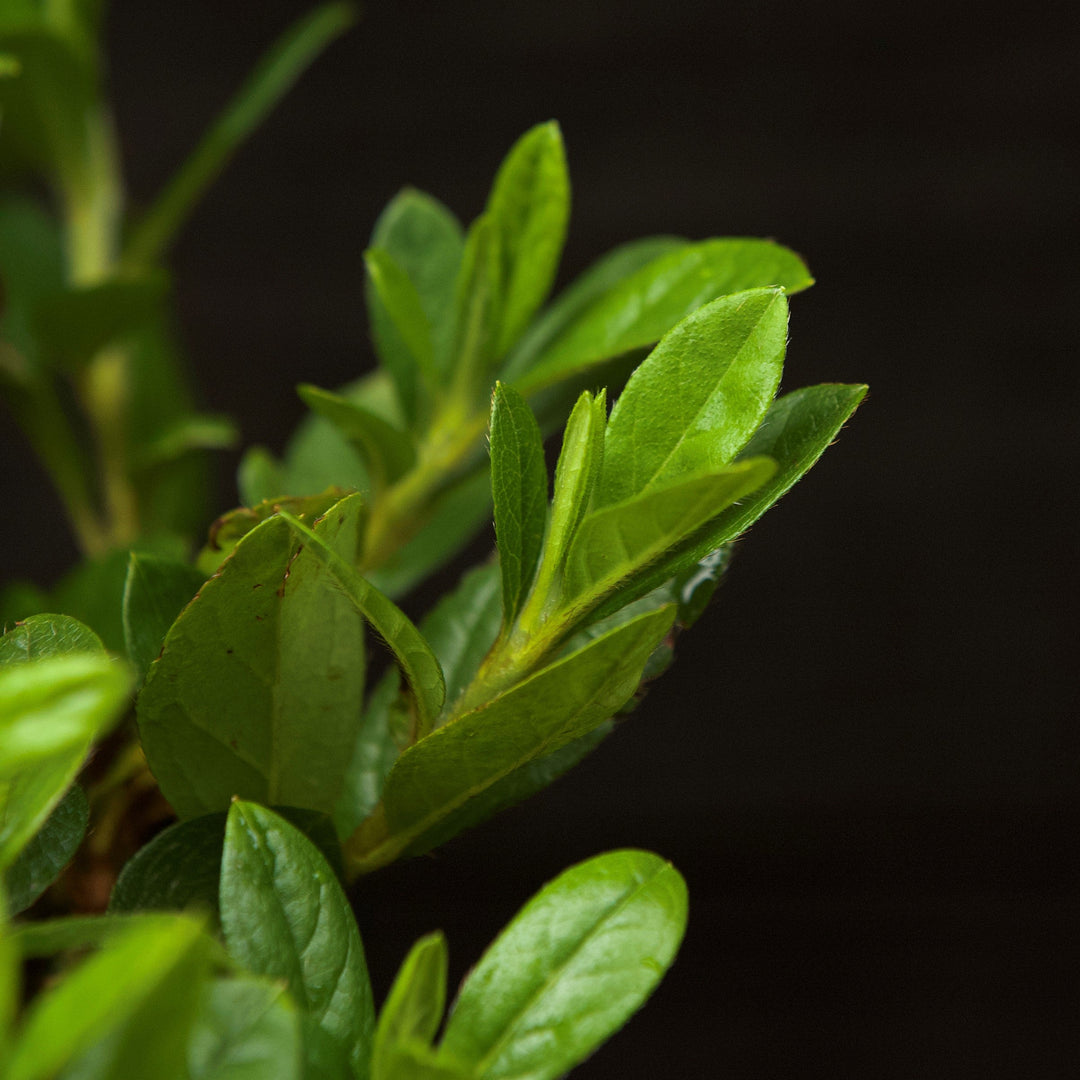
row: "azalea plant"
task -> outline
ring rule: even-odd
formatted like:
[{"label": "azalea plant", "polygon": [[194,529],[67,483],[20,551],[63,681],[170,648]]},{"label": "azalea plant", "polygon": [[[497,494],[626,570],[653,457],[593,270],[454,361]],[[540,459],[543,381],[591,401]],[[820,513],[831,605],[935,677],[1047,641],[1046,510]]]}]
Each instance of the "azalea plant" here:
[{"label": "azalea plant", "polygon": [[[349,8],[330,4],[302,20],[277,44],[164,192],[140,218],[128,222],[99,65],[100,5],[21,2],[0,13],[0,142],[9,190],[0,199],[0,390],[54,483],[85,559],[51,590],[15,580],[0,597],[0,1064],[9,1078],[476,1080],[556,1078],[583,1060],[643,1004],[677,954],[688,910],[684,880],[661,856],[631,849],[600,854],[545,884],[490,946],[447,1007],[447,943],[436,930],[409,948],[386,1001],[375,1003],[347,890],[359,878],[431,849],[543,788],[596,748],[671,662],[677,637],[703,614],[726,567],[732,543],[811,467],[861,401],[866,387],[828,383],[778,396],[788,334],[788,298],[813,282],[800,256],[763,239],[650,237],[614,249],[551,300],[569,218],[569,184],[561,132],[553,122],[527,130],[502,162],[483,213],[467,229],[434,197],[405,188],[378,217],[365,255],[366,297],[377,367],[342,388],[298,387],[310,413],[280,455],[250,447],[237,475],[241,506],[207,521],[204,452],[237,438],[229,420],[195,412],[171,330],[164,259],[169,243],[207,183],[310,60],[351,22]],[[413,587],[450,563],[492,519],[497,545],[414,624],[398,604]],[[552,477],[544,458],[547,438],[560,448]]]}]

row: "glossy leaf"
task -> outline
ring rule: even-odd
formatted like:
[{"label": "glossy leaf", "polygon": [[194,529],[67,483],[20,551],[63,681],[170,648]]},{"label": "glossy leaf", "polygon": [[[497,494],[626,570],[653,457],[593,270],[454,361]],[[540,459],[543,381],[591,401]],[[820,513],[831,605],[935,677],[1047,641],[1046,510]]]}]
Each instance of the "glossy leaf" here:
[{"label": "glossy leaf", "polygon": [[301,833],[279,816],[255,804],[237,801],[230,807],[223,858],[220,901],[222,927],[229,953],[252,973],[284,980],[294,1001],[307,1012],[360,1080],[368,1076],[374,1025],[374,1008],[361,941],[350,906],[328,863]]},{"label": "glossy leaf", "polygon": [[299,397],[314,411],[323,416],[336,426],[342,434],[362,452],[375,488],[394,482],[415,464],[415,450],[411,438],[378,416],[344,397],[310,385],[300,385],[298,389]]},{"label": "glossy leaf", "polygon": [[126,703],[131,678],[127,669],[104,656],[76,653],[0,668],[0,868],[5,868],[40,829],[77,774],[94,739],[108,731],[119,718]]},{"label": "glossy leaf", "polygon": [[593,264],[556,297],[552,304],[535,319],[515,345],[501,373],[503,381],[511,381],[519,377],[534,362],[538,355],[590,306],[624,279],[662,256],[689,246],[689,241],[674,237],[658,236],[645,238],[618,246]]},{"label": "glossy leaf", "polygon": [[[306,551],[324,566],[353,606],[382,638],[398,660],[416,702],[418,736],[430,730],[442,707],[445,694],[445,686],[438,662],[424,638],[404,613],[359,574],[351,561],[344,558],[318,535],[286,512],[282,516],[304,541]],[[342,501],[329,515],[345,517],[356,512],[361,505],[360,496],[353,495]]]},{"label": "glossy leaf", "polygon": [[149,764],[171,804],[184,819],[225,808],[234,795],[332,813],[348,763],[340,748],[349,745],[363,700],[365,673],[363,620],[326,569],[315,547],[328,545],[351,562],[359,544],[363,504],[356,496],[340,502],[314,524],[317,543],[298,544],[282,516],[269,518],[241,539],[221,570],[205,584],[169,630],[160,659],[152,665],[137,705],[140,732]]},{"label": "glossy leaf", "polygon": [[[399,350],[396,342],[387,349],[389,354],[401,357],[400,363],[410,369],[416,369],[431,387],[436,381],[435,357],[431,326],[416,287],[408,274],[385,249],[375,247],[368,250],[364,256],[369,285],[369,295],[373,295],[380,322],[376,340],[389,338],[392,333],[405,349]],[[415,376],[401,374],[396,380],[400,385],[406,377],[409,381],[407,385],[415,382]],[[403,390],[403,408],[409,400],[406,396],[411,391]],[[407,352],[407,356],[401,356],[402,351]]]},{"label": "glossy leaf", "polygon": [[372,1061],[372,1080],[394,1080],[398,1073],[397,1060],[401,1055],[403,1044],[416,1043],[429,1047],[441,1024],[445,1006],[448,956],[445,939],[440,932],[427,935],[416,942],[400,969],[379,1016],[374,1038]]},{"label": "glossy leaf", "polygon": [[779,286],[791,295],[813,283],[803,262],[789,250],[766,241],[743,239],[713,239],[676,250],[641,268],[591,305],[549,345],[516,385],[526,396],[614,356],[656,343],[673,327],[703,305],[719,297],[760,287]]},{"label": "glossy leaf", "polygon": [[91,1055],[80,1074],[97,1077],[138,1076],[153,1080],[183,1076],[184,1045],[208,957],[208,942],[198,921],[178,916],[134,925],[35,1002],[28,1015],[8,1071],[8,1080],[46,1080],[84,1054]]},{"label": "glossy leaf", "polygon": [[501,357],[514,344],[547,296],[555,277],[565,237],[569,213],[569,182],[561,133],[556,122],[548,122],[532,128],[515,143],[497,173],[486,209],[486,215],[499,235],[503,303],[495,353]]},{"label": "glossy leaf", "polygon": [[779,384],[786,342],[787,302],[780,290],[760,290],[726,297],[704,306],[672,329],[634,373],[613,407],[605,438],[604,465],[596,496],[598,506],[611,505],[690,473],[718,470],[729,464],[760,424]]},{"label": "glossy leaf", "polygon": [[548,509],[548,478],[540,432],[531,410],[518,393],[509,387],[497,382],[493,393],[490,427],[491,466],[495,529],[501,577],[504,626],[512,625],[528,594],[544,540]]},{"label": "glossy leaf", "polygon": [[89,818],[89,808],[85,793],[76,783],[54,808],[42,827],[33,837],[3,875],[10,914],[15,915],[30,907],[37,899],[57,878],[74,856],[86,832]]},{"label": "glossy leaf", "polygon": [[[371,246],[384,251],[405,274],[414,289],[424,316],[436,371],[445,374],[454,326],[455,285],[464,250],[463,230],[455,216],[434,198],[414,189],[407,188],[394,197],[380,216],[374,228]],[[375,281],[369,276],[365,293],[374,340],[382,363],[392,375],[406,416],[411,422],[416,416],[416,355],[401,334],[387,305],[380,297]]]},{"label": "glossy leaf", "polygon": [[616,711],[635,690],[646,659],[671,626],[674,610],[665,609],[632,621],[578,653],[550,665],[487,704],[444,725],[403,753],[388,776],[380,807],[344,845],[347,873],[364,872],[389,862],[406,852],[419,853],[449,838],[445,822],[510,774],[586,735]]},{"label": "glossy leaf", "polygon": [[202,572],[185,563],[142,553],[131,552],[123,601],[123,623],[128,656],[136,672],[137,680],[141,683],[151,662],[159,655],[166,633],[181,611],[197,593],[206,578]]},{"label": "glossy leaf", "polygon": [[90,653],[104,656],[105,652],[102,641],[91,629],[68,615],[39,614],[29,616],[0,637],[0,665],[30,662],[54,656],[61,656],[73,653]]},{"label": "glossy leaf", "polygon": [[532,1080],[554,1080],[589,1055],[641,1007],[673,961],[685,930],[687,903],[685,882],[673,867],[653,854],[639,851],[617,851],[602,855],[569,869],[539,892],[515,917],[467,977],[451,1015],[440,1050],[469,1065],[479,1080],[528,1077]]},{"label": "glossy leaf", "polygon": [[296,1007],[280,983],[244,976],[231,979],[216,979],[203,987],[198,1014],[187,1047],[187,1066],[190,1080],[301,1080],[303,1061],[300,1018]]},{"label": "glossy leaf", "polygon": [[716,473],[694,476],[599,510],[584,518],[567,558],[560,603],[565,608],[587,610],[652,564],[728,506],[764,484],[775,472],[775,464],[769,459],[755,457]]}]

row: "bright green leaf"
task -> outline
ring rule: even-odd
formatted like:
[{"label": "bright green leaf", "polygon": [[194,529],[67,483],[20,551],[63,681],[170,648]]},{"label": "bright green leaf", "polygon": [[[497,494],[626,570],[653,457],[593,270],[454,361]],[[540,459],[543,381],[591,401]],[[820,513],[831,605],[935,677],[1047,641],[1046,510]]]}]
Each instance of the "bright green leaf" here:
[{"label": "bright green leaf", "polygon": [[544,539],[548,508],[548,478],[540,432],[531,410],[518,393],[497,382],[493,393],[490,427],[491,470],[495,528],[501,576],[504,626],[512,625],[529,592]]},{"label": "bright green leaf", "polygon": [[75,783],[55,807],[44,824],[9,867],[3,877],[8,898],[9,912],[14,915],[30,907],[46,888],[53,883],[73,857],[86,832],[89,818],[89,808],[85,793],[79,785]]},{"label": "bright green leaf", "polygon": [[123,602],[123,619],[127,653],[136,671],[137,679],[141,683],[151,662],[158,656],[167,631],[186,604],[196,595],[206,576],[202,572],[185,563],[143,553],[131,552]]},{"label": "bright green leaf", "polygon": [[589,733],[617,710],[635,690],[648,655],[669,630],[675,612],[670,607],[630,622],[578,652],[545,668],[487,704],[443,726],[402,754],[388,776],[379,810],[344,844],[347,873],[363,872],[386,864],[405,852],[418,854],[453,836],[453,817],[507,776]]},{"label": "bright green leaf", "polygon": [[787,328],[787,302],[780,290],[760,290],[723,298],[703,307],[672,329],[633,374],[612,410],[605,439],[604,464],[596,496],[598,506],[611,505],[694,472],[717,471],[729,464],[757,428],[775,393],[782,370]]},{"label": "bright green leaf", "polygon": [[146,757],[167,798],[183,818],[226,808],[234,795],[332,813],[349,763],[341,748],[350,744],[363,699],[365,673],[364,622],[323,565],[323,549],[336,552],[351,565],[359,544],[363,510],[362,498],[354,496],[337,504],[315,523],[315,542],[298,544],[282,516],[271,517],[242,538],[219,571],[202,588],[169,630],[160,659],[152,665],[138,702],[139,725]]},{"label": "bright green leaf", "polygon": [[569,181],[561,132],[554,121],[533,127],[515,143],[497,173],[486,209],[486,215],[499,235],[503,303],[495,350],[496,356],[503,356],[519,337],[547,296],[555,277],[565,237],[569,213]]},{"label": "bright green leaf", "polygon": [[466,979],[448,1023],[440,1050],[471,1066],[478,1080],[528,1077],[532,1080],[553,1080],[584,1059],[625,1023],[650,995],[674,959],[684,933],[687,909],[685,882],[670,864],[650,853],[630,850],[607,853],[571,868],[541,890],[507,926]]},{"label": "bright green leaf", "polygon": [[49,657],[80,653],[104,655],[105,651],[102,641],[94,632],[77,620],[67,615],[39,614],[29,616],[0,637],[0,665],[31,662]]},{"label": "bright green leaf", "polygon": [[283,818],[255,804],[237,801],[230,808],[223,856],[220,901],[222,927],[229,953],[252,973],[284,980],[292,997],[350,1063],[357,1080],[367,1078],[375,1023],[372,996],[358,928],[344,893],[327,862],[308,840]]},{"label": "bright green leaf", "polygon": [[787,249],[766,241],[742,239],[714,239],[676,250],[641,268],[591,305],[555,339],[522,377],[517,387],[528,397],[541,388],[563,380],[606,359],[659,341],[670,329],[706,303],[722,296],[766,286],[780,286],[790,294],[813,283],[802,261]]}]

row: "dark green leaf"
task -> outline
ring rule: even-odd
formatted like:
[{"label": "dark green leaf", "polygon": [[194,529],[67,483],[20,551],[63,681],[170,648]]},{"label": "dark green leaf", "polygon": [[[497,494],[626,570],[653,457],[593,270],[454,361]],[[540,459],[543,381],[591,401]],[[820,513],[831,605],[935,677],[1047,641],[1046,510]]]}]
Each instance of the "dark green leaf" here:
[{"label": "dark green leaf", "polygon": [[131,552],[123,602],[123,619],[127,654],[136,671],[137,681],[141,683],[151,662],[158,656],[167,631],[186,604],[196,595],[205,578],[203,573],[187,564],[143,553]]},{"label": "dark green leaf", "polygon": [[129,241],[124,254],[125,263],[135,266],[151,264],[159,258],[208,186],[226,165],[238,147],[264,119],[321,51],[352,24],[356,14],[349,3],[328,3],[304,15],[276,41],[147,213]]},{"label": "dark green leaf", "polygon": [[[394,654],[412,691],[416,705],[418,737],[430,731],[441,710],[445,695],[445,685],[440,667],[428,644],[407,616],[357,572],[352,561],[344,558],[318,535],[287,513],[281,513],[283,517],[304,541],[304,550],[324,565],[353,606],[382,638]],[[342,501],[330,514],[345,516],[361,505],[361,496],[353,495]]]},{"label": "dark green leaf", "polygon": [[136,1076],[150,1080],[183,1077],[183,1051],[209,954],[209,943],[198,921],[178,916],[133,925],[33,1004],[8,1070],[8,1080],[48,1080],[66,1065],[78,1062],[82,1067],[81,1076],[105,1077]]},{"label": "dark green leaf", "polygon": [[533,127],[515,143],[497,173],[486,209],[486,215],[499,235],[503,303],[495,353],[501,357],[515,343],[547,296],[555,277],[565,237],[569,211],[569,182],[561,133],[554,121]]},{"label": "dark green leaf", "polygon": [[759,290],[723,298],[699,309],[669,332],[631,377],[612,410],[605,440],[604,465],[596,496],[597,506],[611,505],[691,473],[719,470],[728,465],[757,428],[773,397],[781,375],[786,341],[787,302],[780,290]]},{"label": "dark green leaf", "polygon": [[371,478],[376,489],[394,482],[415,464],[415,448],[409,435],[393,426],[375,414],[344,397],[307,384],[298,386],[299,397],[314,411],[334,424],[342,434],[362,452]]},{"label": "dark green leaf", "polygon": [[525,395],[587,369],[605,359],[658,342],[671,328],[704,304],[722,296],[764,286],[781,286],[790,294],[813,283],[802,261],[787,249],[765,241],[740,239],[715,239],[678,249],[641,268],[591,305],[548,346],[517,384]]},{"label": "dark green leaf", "polygon": [[265,447],[256,445],[248,448],[242,456],[237,472],[237,485],[241,502],[247,507],[279,497],[287,490],[283,467]]},{"label": "dark green leaf", "polygon": [[429,1047],[441,1024],[445,1006],[447,971],[447,949],[444,936],[437,931],[416,942],[400,969],[380,1014],[375,1032],[372,1059],[372,1080],[393,1080],[397,1075],[396,1061],[403,1045],[414,1041]]},{"label": "dark green leaf", "polygon": [[297,545],[284,518],[273,516],[246,535],[169,630],[160,660],[152,665],[137,706],[144,751],[165,795],[181,817],[192,817],[228,806],[234,795],[332,813],[349,763],[341,748],[350,744],[362,704],[365,676],[363,620],[323,565],[322,547],[341,552],[344,560],[356,559],[364,504],[355,496],[336,505],[315,523],[316,542]]},{"label": "dark green leaf", "polygon": [[7,891],[9,912],[14,915],[30,907],[46,888],[53,883],[73,857],[85,834],[89,818],[89,807],[85,794],[79,785],[75,783],[55,807],[42,827],[21,852],[4,874],[4,885]]},{"label": "dark green leaf", "polygon": [[489,703],[445,725],[404,752],[389,774],[379,810],[344,844],[347,873],[364,872],[390,862],[404,852],[417,853],[447,838],[442,831],[444,820],[516,770],[584,736],[613,714],[635,690],[646,659],[669,629],[675,612],[669,608],[630,622],[576,654],[552,664]]},{"label": "dark green leaf", "polygon": [[105,651],[102,641],[94,632],[77,620],[67,615],[37,614],[28,617],[0,637],[0,665],[31,662],[53,656],[59,656],[75,653],[88,653],[104,655]]},{"label": "dark green leaf", "polygon": [[512,381],[521,376],[543,350],[587,308],[631,274],[662,256],[689,246],[689,241],[674,237],[659,236],[645,238],[619,246],[598,260],[556,297],[552,304],[532,323],[514,347],[501,373],[503,381]]},{"label": "dark green leaf", "polygon": [[[390,202],[377,221],[372,236],[372,247],[384,250],[405,273],[414,288],[427,324],[436,370],[446,374],[454,326],[455,284],[463,255],[464,241],[461,225],[450,211],[432,197],[413,189],[404,189]],[[394,378],[406,417],[411,421],[416,417],[416,374],[413,355],[369,277],[366,294],[373,335],[381,361]]]},{"label": "dark green leaf", "polygon": [[492,400],[490,428],[491,469],[495,527],[501,577],[504,627],[512,626],[528,594],[544,540],[548,509],[548,478],[540,432],[532,412],[518,393],[500,383],[496,383]]},{"label": "dark green leaf", "polygon": [[485,215],[474,221],[468,233],[455,292],[455,329],[453,349],[450,354],[451,370],[449,374],[458,396],[466,406],[472,403],[490,387],[490,374],[498,357],[498,344],[503,304],[502,258],[500,249],[501,235],[489,216]]},{"label": "dark green leaf", "polygon": [[302,1080],[302,1048],[300,1018],[296,1008],[281,984],[245,976],[232,979],[217,979],[204,986],[198,1015],[188,1043],[187,1063],[190,1080]]},{"label": "dark green leaf", "polygon": [[478,1080],[528,1077],[532,1080],[553,1080],[584,1059],[624,1024],[648,998],[675,957],[685,929],[687,906],[685,882],[670,864],[647,852],[616,850],[575,866],[546,886],[515,917],[468,976],[450,1018],[439,1050],[470,1066]]},{"label": "dark green leaf", "polygon": [[184,415],[169,423],[151,443],[141,448],[133,465],[134,470],[144,473],[176,461],[195,450],[220,450],[233,448],[240,437],[236,426],[228,417],[208,414]]},{"label": "dark green leaf", "polygon": [[237,801],[230,807],[223,858],[220,903],[222,928],[230,954],[253,973],[285,980],[292,996],[350,1063],[355,1076],[362,1080],[368,1076],[374,1026],[374,1009],[361,940],[348,902],[329,865],[304,836],[279,816],[255,804]]}]

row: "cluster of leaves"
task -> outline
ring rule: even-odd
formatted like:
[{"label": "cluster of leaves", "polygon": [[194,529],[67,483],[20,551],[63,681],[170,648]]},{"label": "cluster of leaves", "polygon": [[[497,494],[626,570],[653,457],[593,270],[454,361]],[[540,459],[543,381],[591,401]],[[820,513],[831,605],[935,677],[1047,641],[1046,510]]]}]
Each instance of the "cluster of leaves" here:
[{"label": "cluster of leaves", "polygon": [[[4,611],[17,622],[0,640],[0,919],[28,911],[84,847],[90,820],[97,854],[123,861],[106,913],[14,922],[0,936],[0,1070],[16,1077],[314,1077],[395,1080],[555,1078],[583,1059],[641,1005],[673,959],[685,926],[686,890],[675,869],[648,852],[611,852],[568,870],[525,905],[469,976],[445,1020],[447,948],[437,933],[413,946],[377,1019],[360,936],[343,888],[359,876],[433,847],[551,783],[597,745],[671,659],[675,635],[698,618],[718,585],[732,542],[809,470],[860,402],[866,387],[825,384],[777,397],[787,343],[788,297],[813,281],[799,256],[763,240],[650,238],[616,248],[549,303],[569,219],[569,183],[559,127],[542,123],[516,142],[497,174],[483,214],[467,229],[432,196],[406,189],[379,216],[364,264],[377,371],[338,391],[300,386],[311,413],[279,459],[261,447],[246,453],[238,475],[243,506],[218,518],[197,555],[184,543],[182,519],[198,512],[180,471],[213,424],[189,412],[168,349],[159,258],[195,195],[314,51],[348,21],[344,8],[322,8],[287,35],[123,247],[92,41],[97,5],[24,3],[0,18],[0,99],[26,163],[53,180],[63,223],[24,199],[0,202],[0,264],[8,290],[0,368],[6,398],[51,471],[91,560],[52,594],[9,590]],[[396,601],[451,558],[493,517],[497,548],[415,625]],[[134,789],[157,784],[178,820],[127,858],[108,846]],[[19,1009],[20,961],[29,958],[64,976]],[[144,392],[179,413],[132,428]],[[394,663],[370,680],[370,637],[385,644]],[[563,429],[552,483],[543,440]],[[65,384],[85,416],[77,425],[59,405]],[[52,110],[43,107],[58,79],[72,83]],[[106,765],[84,773],[92,749]]]}]

